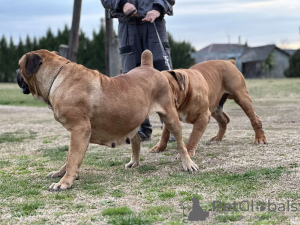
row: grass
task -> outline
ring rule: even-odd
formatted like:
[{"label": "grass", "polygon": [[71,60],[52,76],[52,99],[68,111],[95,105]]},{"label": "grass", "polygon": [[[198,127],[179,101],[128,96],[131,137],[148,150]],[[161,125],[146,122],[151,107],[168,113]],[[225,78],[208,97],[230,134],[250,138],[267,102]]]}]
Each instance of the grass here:
[{"label": "grass", "polygon": [[216,219],[216,221],[225,223],[226,222],[233,222],[241,220],[244,217],[239,213],[233,213],[231,214],[227,213],[225,214],[217,215],[215,219]]},{"label": "grass", "polygon": [[42,207],[44,204],[40,201],[36,199],[34,201],[26,203],[21,203],[15,206],[14,210],[13,208],[14,213],[13,214],[18,217],[25,216],[29,216],[34,215],[36,214],[36,210]]},{"label": "grass", "polygon": [[274,99],[279,98],[283,99],[284,98],[289,98],[293,99],[300,98],[300,92],[299,88],[300,84],[300,79],[296,78],[293,78],[289,79],[276,79],[254,80],[246,80],[247,87],[250,94],[252,98],[262,98],[266,99],[270,98]]},{"label": "grass", "polygon": [[133,212],[129,207],[123,206],[125,207],[118,207],[108,208],[102,211],[102,215],[105,216],[109,216],[126,215],[133,214]]},{"label": "grass", "polygon": [[117,190],[113,190],[111,193],[112,198],[113,197],[120,198],[124,196],[125,196],[125,194],[122,190],[116,189]]},{"label": "grass", "polygon": [[279,197],[293,200],[300,200],[300,193],[297,191],[291,192],[293,191],[285,191],[281,193],[280,192]]},{"label": "grass", "polygon": [[44,156],[47,157],[52,160],[65,160],[67,156],[67,153],[69,149],[69,146],[67,145],[63,146],[51,148],[47,148],[43,149],[40,150],[42,151]]},{"label": "grass", "polygon": [[26,106],[31,106],[44,107],[48,106],[44,103],[33,98],[31,94],[27,95],[24,95],[21,90],[18,86],[17,83],[12,84],[8,83],[0,83],[0,105],[7,105]]},{"label": "grass", "polygon": [[[149,149],[156,144],[160,137],[161,131],[158,117],[150,116],[155,130],[151,141],[142,143],[140,168],[124,169],[124,165],[130,161],[131,149],[129,144],[114,149],[91,144],[88,149],[79,173],[79,180],[75,180],[71,190],[51,193],[47,191],[51,183],[59,182],[60,178],[46,178],[49,172],[56,171],[66,162],[69,146],[69,133],[58,123],[54,120],[49,112],[38,108],[28,113],[25,108],[11,108],[0,106],[0,140],[0,224],[138,224],[167,224],[172,225],[183,224],[192,209],[192,198],[197,197],[203,210],[211,212],[204,224],[288,224],[299,220],[300,212],[292,213],[259,211],[251,212],[227,212],[220,210],[212,212],[212,201],[219,201],[223,204],[247,200],[281,202],[298,203],[300,196],[295,187],[299,187],[300,183],[297,175],[299,171],[299,148],[300,88],[300,79],[246,80],[257,113],[262,119],[270,144],[262,146],[253,145],[254,134],[248,119],[232,100],[225,104],[225,109],[231,119],[224,141],[216,144],[207,141],[217,133],[217,124],[212,119],[198,146],[194,160],[200,168],[199,172],[189,173],[183,171],[180,160],[175,160],[176,153],[176,143],[168,144],[167,150],[160,154],[150,154]],[[15,84],[0,84],[0,104],[31,106],[46,105],[36,100],[30,95],[23,95]],[[191,131],[191,126],[183,124],[183,136],[186,141]]]},{"label": "grass", "polygon": [[1,134],[0,139],[0,145],[1,143],[10,142],[21,142],[26,139],[35,139],[36,137],[36,132],[30,131],[27,133],[23,131],[17,131],[15,132],[6,132]]},{"label": "grass", "polygon": [[164,200],[171,198],[174,198],[176,194],[177,193],[173,190],[169,190],[161,193],[158,193],[158,195],[159,199]]},{"label": "grass", "polygon": [[150,218],[144,218],[140,215],[130,215],[128,216],[118,216],[109,218],[108,222],[109,224],[118,225],[144,225],[151,224],[156,220],[154,220]]},{"label": "grass", "polygon": [[175,210],[172,207],[163,205],[159,205],[161,206],[154,206],[150,207],[146,210],[145,210],[144,214],[149,215],[160,215],[166,213],[172,212]]},{"label": "grass", "polygon": [[9,167],[12,163],[10,161],[4,160],[0,160],[0,169],[4,168],[5,167]]}]

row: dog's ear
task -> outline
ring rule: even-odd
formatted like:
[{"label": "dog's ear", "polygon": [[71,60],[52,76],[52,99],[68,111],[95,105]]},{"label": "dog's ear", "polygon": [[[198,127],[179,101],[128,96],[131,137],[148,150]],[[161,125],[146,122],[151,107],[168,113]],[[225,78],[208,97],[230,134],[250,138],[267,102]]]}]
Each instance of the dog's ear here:
[{"label": "dog's ear", "polygon": [[172,71],[168,71],[174,78],[177,82],[179,86],[180,90],[184,90],[185,89],[185,85],[186,79],[184,74],[178,71],[170,70]]},{"label": "dog's ear", "polygon": [[57,51],[53,51],[51,52],[57,54],[55,55],[61,56]]},{"label": "dog's ear", "polygon": [[26,59],[25,66],[25,73],[27,77],[29,77],[33,75],[38,69],[39,67],[42,63],[42,57],[39,55],[35,53],[27,53],[26,56],[25,61]]}]

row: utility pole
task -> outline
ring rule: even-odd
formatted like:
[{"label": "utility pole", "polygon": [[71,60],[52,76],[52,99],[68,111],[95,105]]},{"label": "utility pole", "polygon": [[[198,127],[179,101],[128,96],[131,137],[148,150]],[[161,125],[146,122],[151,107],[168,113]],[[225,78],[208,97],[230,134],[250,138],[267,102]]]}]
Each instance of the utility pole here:
[{"label": "utility pole", "polygon": [[111,55],[110,57],[111,49],[111,43],[114,37],[113,32],[113,21],[111,17],[110,19],[109,10],[107,9],[105,9],[105,26],[106,30],[105,37],[105,57],[106,75],[110,77],[111,76],[112,76],[110,68],[110,63],[114,63],[112,62],[111,61]]},{"label": "utility pole", "polygon": [[72,21],[72,25],[69,40],[69,46],[68,57],[72,62],[76,62],[77,60],[78,45],[79,39],[79,28],[80,20],[81,8],[82,0],[74,0],[73,16]]}]

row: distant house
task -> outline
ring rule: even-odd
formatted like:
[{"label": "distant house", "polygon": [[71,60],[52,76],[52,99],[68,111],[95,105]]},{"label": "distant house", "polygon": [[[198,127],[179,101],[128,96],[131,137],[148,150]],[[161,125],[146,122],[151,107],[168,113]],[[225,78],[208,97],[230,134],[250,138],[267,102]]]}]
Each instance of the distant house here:
[{"label": "distant house", "polygon": [[250,48],[247,48],[239,59],[242,65],[242,70],[243,75],[247,78],[259,78],[263,77],[280,78],[284,78],[284,72],[289,66],[289,60],[290,54],[274,45],[268,45],[264,46]]},{"label": "distant house", "polygon": [[237,66],[241,71],[241,66],[238,62],[238,58],[243,54],[247,47],[246,45],[234,44],[212,44],[204,48],[199,51],[192,53],[192,58],[194,58],[196,62],[197,63],[206,61],[211,60],[224,60],[233,59],[237,61]]},{"label": "distant house", "polygon": [[295,49],[284,49],[284,51],[286,51],[290,56],[294,54],[297,50]]},{"label": "distant house", "polygon": [[279,78],[284,77],[284,71],[289,65],[289,60],[290,54],[274,45],[269,45],[257,47],[247,47],[246,45],[234,44],[212,44],[191,55],[197,63],[206,61],[211,60],[216,60],[223,59],[221,60],[235,59],[237,67],[243,74],[247,78],[253,78],[270,77]]}]

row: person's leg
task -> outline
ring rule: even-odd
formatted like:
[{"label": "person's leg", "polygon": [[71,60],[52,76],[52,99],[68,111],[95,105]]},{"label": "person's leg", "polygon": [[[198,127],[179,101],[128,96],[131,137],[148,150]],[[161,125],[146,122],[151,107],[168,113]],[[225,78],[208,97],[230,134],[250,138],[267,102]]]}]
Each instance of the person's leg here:
[{"label": "person's leg", "polygon": [[152,134],[152,125],[150,124],[150,120],[148,116],[145,121],[141,124],[141,128],[138,132],[139,136],[141,137],[142,141],[146,141],[150,139]]},{"label": "person's leg", "polygon": [[[163,54],[156,31],[153,23],[147,23],[147,27],[145,27],[146,31],[144,31],[148,34],[143,41],[144,46],[142,46],[146,49],[148,49],[152,52],[153,56],[153,60],[154,68],[160,71],[166,70],[170,70],[169,69],[163,57]],[[160,18],[155,20],[156,27],[160,37],[162,43],[168,57],[171,69],[172,69],[172,62],[170,52],[170,47],[168,39],[168,34],[166,30],[166,24],[164,18]]]},{"label": "person's leg", "polygon": [[[120,53],[122,57],[122,73],[126,73],[131,70],[140,65],[142,50],[143,52],[141,40],[139,35],[138,26],[134,24],[130,24],[120,23],[119,25],[119,29],[118,34],[119,32]],[[138,133],[141,138],[141,141],[145,141],[150,139],[151,138],[152,130],[152,126],[151,126],[149,118],[145,118],[147,119],[141,124],[141,128]]]},{"label": "person's leg", "polygon": [[139,66],[142,52],[141,45],[138,34],[137,30],[137,26],[133,24],[119,23],[118,29],[119,41],[120,49],[119,47],[121,58],[122,56],[122,73],[126,73],[138,66]]},{"label": "person's leg", "polygon": [[[160,71],[166,70],[170,70],[166,63],[164,57],[163,59],[163,54],[156,31],[153,23],[147,23],[143,28],[143,33],[145,33],[148,35],[143,36],[143,48],[148,49],[152,52],[153,56],[153,60],[154,68]],[[160,18],[155,21],[156,27],[158,32],[164,48],[168,57],[171,69],[172,69],[172,62],[170,52],[170,47],[168,39],[168,35],[166,29],[166,24],[164,18]],[[174,143],[175,139],[173,133],[172,135],[171,133],[169,141]]]}]

